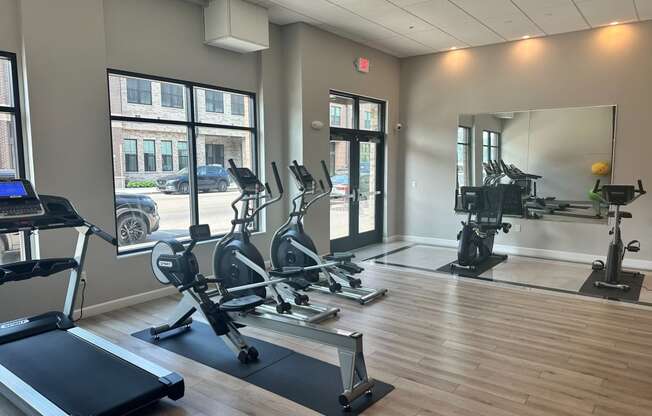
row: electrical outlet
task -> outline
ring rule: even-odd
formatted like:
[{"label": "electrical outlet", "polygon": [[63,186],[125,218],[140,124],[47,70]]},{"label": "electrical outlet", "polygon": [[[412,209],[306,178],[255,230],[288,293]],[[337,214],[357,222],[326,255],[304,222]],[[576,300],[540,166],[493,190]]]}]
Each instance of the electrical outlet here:
[{"label": "electrical outlet", "polygon": [[417,182],[413,180],[412,182],[411,180],[411,186],[412,188],[416,188],[417,186]]}]

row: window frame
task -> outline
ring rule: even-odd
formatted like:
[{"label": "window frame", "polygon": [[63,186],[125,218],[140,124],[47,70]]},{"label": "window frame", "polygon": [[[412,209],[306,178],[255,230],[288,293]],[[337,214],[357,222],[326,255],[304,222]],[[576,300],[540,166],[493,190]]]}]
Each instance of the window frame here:
[{"label": "window frame", "polygon": [[135,146],[135,152],[133,153],[129,153],[129,155],[131,155],[135,156],[135,160],[136,168],[135,170],[129,170],[127,167],[128,163],[127,162],[127,157],[126,159],[127,154],[124,150],[124,145],[123,148],[123,156],[125,156],[124,162],[125,164],[125,172],[131,172],[129,173],[137,172],[139,171],[138,150],[138,139],[129,138],[125,138],[124,137],[123,142],[134,142]]},{"label": "window frame", "polygon": [[[9,61],[10,68],[12,95],[12,105],[8,106],[0,105],[0,113],[13,115],[14,125],[16,160],[17,165],[16,170],[18,178],[27,179],[27,173],[24,142],[22,118],[22,104],[20,94],[20,84],[19,79],[17,54],[12,52],[0,50],[0,57]],[[32,259],[32,241],[29,232],[21,232],[22,248],[22,256],[27,260]]]},{"label": "window frame", "polygon": [[[161,106],[167,108],[184,109],[183,90],[184,87],[181,85],[169,83],[162,82],[160,85],[161,91]],[[164,86],[168,86],[173,88],[173,89],[177,88],[181,88],[181,94],[175,94],[168,92],[164,93]],[[181,100],[179,105],[175,105],[174,100],[178,98]],[[169,101],[169,105],[164,103],[164,97],[167,96]]]},{"label": "window frame", "polygon": [[[487,130],[483,130],[482,145],[482,161],[487,162],[491,160],[492,149],[496,149],[497,155],[497,160],[501,159],[502,136],[501,132],[497,132],[492,130]],[[497,135],[497,145],[491,145],[491,135],[493,134]],[[488,133],[489,139],[488,144],[485,144],[484,137],[485,133]],[[489,160],[485,160],[485,152],[488,148],[489,154]]]},{"label": "window frame", "polygon": [[[144,172],[157,172],[157,160],[156,143],[156,139],[143,139],[143,166]],[[153,169],[148,169],[148,156],[150,156],[153,161]],[[153,152],[148,152],[146,148],[146,144],[148,144],[151,143]]]},{"label": "window frame", "polygon": [[[109,123],[117,121],[134,123],[185,126],[188,131],[187,140],[179,140],[187,143],[187,150],[190,191],[190,221],[192,225],[199,224],[199,199],[197,169],[197,139],[199,135],[198,131],[200,127],[246,131],[251,135],[252,171],[259,176],[258,110],[256,93],[247,91],[195,82],[139,73],[112,68],[107,68],[107,91],[109,91],[111,76],[146,79],[150,81],[171,83],[183,86],[187,99],[187,120],[162,119],[156,118],[113,115],[109,107]],[[217,90],[223,93],[231,93],[249,97],[249,103],[251,110],[251,126],[238,126],[197,121],[199,117],[196,101],[196,94],[197,89]],[[125,248],[116,247],[117,257],[151,251],[155,242],[145,247]],[[181,243],[190,242],[190,236],[182,236],[175,239]],[[222,238],[225,234],[212,234],[210,241],[214,242]],[[253,232],[260,232],[260,221],[255,221]],[[116,217],[114,223],[116,235],[118,231]],[[112,175],[115,179],[114,163],[112,163]],[[115,199],[115,180],[113,180],[113,190]],[[111,147],[113,142],[113,133],[111,135]]]},{"label": "window frame", "polygon": [[[209,113],[224,114],[224,91],[219,91],[204,89],[204,99],[205,111]],[[221,106],[216,110],[215,104],[219,102],[219,100],[208,99],[209,95],[221,96]],[[210,101],[213,109],[209,111],[209,101]]]},{"label": "window frame", "polygon": [[[161,148],[161,172],[174,172],[174,149],[173,140],[160,140]],[[168,154],[165,153],[164,144],[169,144],[170,153]],[[166,156],[169,157],[169,163],[170,169],[166,169]]]},{"label": "window frame", "polygon": [[[231,115],[240,116],[244,116],[246,112],[246,107],[244,98],[245,97],[240,94],[231,93],[230,95],[231,111]],[[237,99],[242,98],[242,113],[238,112],[234,112],[234,108],[237,108],[234,104],[234,99],[236,99],[237,97]],[[238,105],[238,109],[240,105],[240,103],[239,102]]]},{"label": "window frame", "polygon": [[[152,91],[151,80],[143,79],[141,77],[131,76],[126,79],[127,87],[127,104],[143,105],[147,105],[152,106]],[[131,80],[138,82],[138,87],[136,91],[138,92],[138,101],[129,101],[129,81]],[[147,82],[149,85],[149,98],[148,102],[142,102],[142,96],[143,90],[141,90],[140,86],[143,81]]]},{"label": "window frame", "polygon": [[[459,176],[456,171],[456,175],[457,187],[464,186],[469,186],[471,182],[473,165],[472,158],[472,128],[467,126],[458,125],[458,130],[456,151],[459,146],[464,146],[466,157],[468,164],[464,169],[465,185],[459,183]],[[459,141],[459,129],[462,129],[466,132],[467,142],[465,143]]]},{"label": "window frame", "polygon": [[[177,161],[178,171],[183,169],[189,167],[189,152],[188,141],[186,140],[178,140],[177,143]],[[181,153],[182,149],[181,150],[178,145],[182,143],[185,145],[185,149],[183,149],[186,153],[183,157]],[[182,168],[182,164],[181,162],[182,158],[185,158],[185,164]]]}]

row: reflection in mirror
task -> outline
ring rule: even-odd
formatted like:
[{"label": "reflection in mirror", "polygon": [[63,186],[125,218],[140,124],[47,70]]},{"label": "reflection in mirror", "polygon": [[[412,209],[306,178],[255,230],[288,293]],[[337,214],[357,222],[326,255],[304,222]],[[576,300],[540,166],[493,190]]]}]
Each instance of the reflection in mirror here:
[{"label": "reflection in mirror", "polygon": [[591,193],[597,179],[604,183],[610,183],[614,138],[615,106],[554,109],[484,114],[464,114],[459,116],[457,135],[457,190],[456,210],[460,207],[460,188],[466,186],[495,186],[502,183],[518,184],[521,189],[525,218],[567,221],[605,222],[607,208]]}]

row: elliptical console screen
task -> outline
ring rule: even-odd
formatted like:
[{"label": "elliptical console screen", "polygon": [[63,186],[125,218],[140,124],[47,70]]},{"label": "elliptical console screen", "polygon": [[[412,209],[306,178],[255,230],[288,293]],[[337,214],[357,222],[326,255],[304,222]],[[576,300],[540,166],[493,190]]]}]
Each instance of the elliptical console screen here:
[{"label": "elliptical console screen", "polygon": [[0,181],[0,199],[12,199],[23,198],[28,197],[28,193],[22,181],[17,180],[15,181]]}]

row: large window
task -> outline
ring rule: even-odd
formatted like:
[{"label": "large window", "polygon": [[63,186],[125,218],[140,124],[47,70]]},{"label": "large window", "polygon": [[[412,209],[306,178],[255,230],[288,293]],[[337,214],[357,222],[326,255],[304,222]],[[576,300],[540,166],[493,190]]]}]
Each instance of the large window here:
[{"label": "large window", "polygon": [[[230,204],[237,194],[226,169],[214,165],[223,165],[230,157],[240,165],[256,170],[255,94],[187,82],[119,71],[108,70],[111,111],[117,232],[120,253],[149,249],[158,240],[176,238],[185,241],[188,237],[188,227],[193,224],[208,223],[215,236],[222,235],[231,228],[232,212]],[[161,90],[161,102],[156,97],[154,105],[145,107],[126,98],[132,93],[128,80],[137,80],[156,96]],[[241,114],[234,117],[231,111],[224,115],[224,95],[238,97],[235,107]]]},{"label": "large window", "polygon": [[483,162],[487,163],[488,162],[494,160],[499,160],[501,157],[501,137],[500,133],[486,130],[483,130]]},{"label": "large window", "polygon": [[245,97],[243,95],[235,94],[231,93],[231,114],[234,115],[244,115],[245,113],[245,106],[244,101]]},{"label": "large window", "polygon": [[161,105],[164,107],[176,108],[183,109],[183,87],[179,85],[166,83],[161,83]]},{"label": "large window", "polygon": [[163,171],[173,171],[173,160],[172,141],[169,141],[161,141],[162,168]]},{"label": "large window", "polygon": [[[15,54],[0,51],[0,180],[21,177],[25,177],[25,170],[22,143],[22,134],[20,114],[20,101],[18,93],[17,63]],[[0,264],[18,261],[30,257],[29,245],[25,243],[27,235],[22,233],[14,234],[0,234]]]},{"label": "large window", "polygon": [[143,140],[144,167],[146,172],[156,172],[156,140]]},{"label": "large window", "polygon": [[138,163],[137,144],[137,140],[133,139],[124,139],[123,142],[124,164],[126,172],[138,172]]},{"label": "large window", "polygon": [[151,83],[150,81],[141,79],[129,78],[126,80],[127,86],[127,103],[150,105],[152,104]]},{"label": "large window", "polygon": [[220,113],[224,113],[224,95],[221,91],[217,91],[205,90],[205,106],[207,112]]},{"label": "large window", "polygon": [[472,150],[471,141],[471,130],[469,127],[459,126],[457,133],[457,186],[467,186],[471,185],[471,148]]}]

